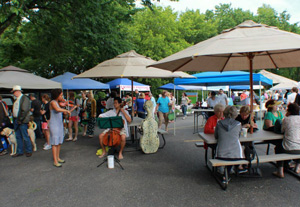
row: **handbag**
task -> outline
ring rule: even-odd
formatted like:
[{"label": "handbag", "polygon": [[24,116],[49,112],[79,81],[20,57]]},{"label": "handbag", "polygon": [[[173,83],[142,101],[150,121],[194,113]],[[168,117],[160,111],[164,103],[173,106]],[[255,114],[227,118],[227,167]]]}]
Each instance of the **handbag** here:
[{"label": "handbag", "polygon": [[1,102],[2,106],[5,114],[5,116],[3,120],[2,127],[8,127],[12,125],[12,124],[7,111],[5,106],[1,100]]}]

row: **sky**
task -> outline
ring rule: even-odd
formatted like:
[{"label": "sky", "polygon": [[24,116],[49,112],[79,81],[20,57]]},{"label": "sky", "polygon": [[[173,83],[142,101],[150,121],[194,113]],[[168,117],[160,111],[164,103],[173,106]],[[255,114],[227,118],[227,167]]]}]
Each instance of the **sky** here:
[{"label": "sky", "polygon": [[179,0],[179,2],[174,2],[167,0],[160,0],[159,3],[154,0],[152,2],[157,5],[164,6],[170,6],[175,10],[173,11],[183,12],[187,9],[192,9],[194,10],[199,9],[202,14],[207,10],[214,10],[215,6],[221,3],[224,4],[231,4],[233,8],[241,8],[244,10],[249,10],[255,14],[257,14],[257,9],[264,4],[268,4],[273,8],[279,13],[280,13],[286,10],[291,16],[289,23],[295,23],[300,22],[300,0]]}]

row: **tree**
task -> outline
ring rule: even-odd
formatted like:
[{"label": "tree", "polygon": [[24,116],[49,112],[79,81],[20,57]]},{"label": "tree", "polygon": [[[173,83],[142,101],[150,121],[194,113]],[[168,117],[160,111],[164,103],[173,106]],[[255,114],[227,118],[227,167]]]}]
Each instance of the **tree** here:
[{"label": "tree", "polygon": [[67,71],[76,73],[80,73],[107,59],[111,58],[121,53],[130,49],[130,45],[125,35],[120,28],[120,22],[129,19],[133,8],[129,0],[125,5],[123,0],[121,4],[116,1],[107,2],[106,0],[98,1],[88,0],[83,2],[80,0],[69,0],[64,7],[59,8],[61,12],[57,13],[49,10],[40,10],[37,18],[32,19],[32,21],[23,22],[17,29],[9,28],[2,36],[0,46],[0,65],[6,66],[9,58],[9,64],[13,64],[30,70],[45,77],[52,77]]},{"label": "tree", "polygon": [[[177,13],[173,12],[170,7],[165,8],[153,6],[153,11],[148,8],[138,12],[132,17],[132,22],[126,23],[128,30],[128,34],[130,41],[133,45],[133,49],[134,49],[140,54],[150,57],[155,60],[158,60],[182,50],[190,45],[184,38],[179,29],[179,23],[177,20]],[[169,82],[171,80],[153,79],[138,79],[146,84],[150,84],[154,89],[164,84]]]},{"label": "tree", "polygon": [[179,20],[179,30],[183,37],[188,43],[193,44],[200,42],[209,38],[216,35],[217,33],[217,27],[216,22],[214,22],[210,19],[206,19],[206,15],[205,14],[201,14],[199,10],[195,11],[191,10],[185,12],[180,15]]}]

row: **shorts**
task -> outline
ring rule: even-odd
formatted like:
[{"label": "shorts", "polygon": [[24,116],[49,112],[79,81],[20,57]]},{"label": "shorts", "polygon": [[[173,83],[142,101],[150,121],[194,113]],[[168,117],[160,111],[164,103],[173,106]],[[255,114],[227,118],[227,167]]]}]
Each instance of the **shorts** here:
[{"label": "shorts", "polygon": [[46,129],[44,130],[48,129],[48,123],[46,122],[42,122],[42,129]]},{"label": "shorts", "polygon": [[[120,131],[120,135],[126,135],[126,131],[125,128],[122,128]],[[103,131],[103,134],[107,134],[105,133],[109,132],[110,129],[107,129]]]},{"label": "shorts", "polygon": [[69,120],[74,122],[78,122],[79,120],[79,116],[72,116],[68,118],[70,119]]}]

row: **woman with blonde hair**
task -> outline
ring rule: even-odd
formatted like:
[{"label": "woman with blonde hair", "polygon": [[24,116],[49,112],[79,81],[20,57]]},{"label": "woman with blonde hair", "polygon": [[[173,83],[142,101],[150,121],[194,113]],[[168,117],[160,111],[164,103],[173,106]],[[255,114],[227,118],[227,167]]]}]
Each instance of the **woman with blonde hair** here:
[{"label": "woman with blonde hair", "polygon": [[97,107],[96,100],[95,101],[94,96],[92,90],[90,90],[88,94],[88,99],[86,105],[87,109],[86,110],[88,114],[88,119],[87,134],[89,138],[92,138],[94,135],[94,129],[96,122],[96,105]]}]

